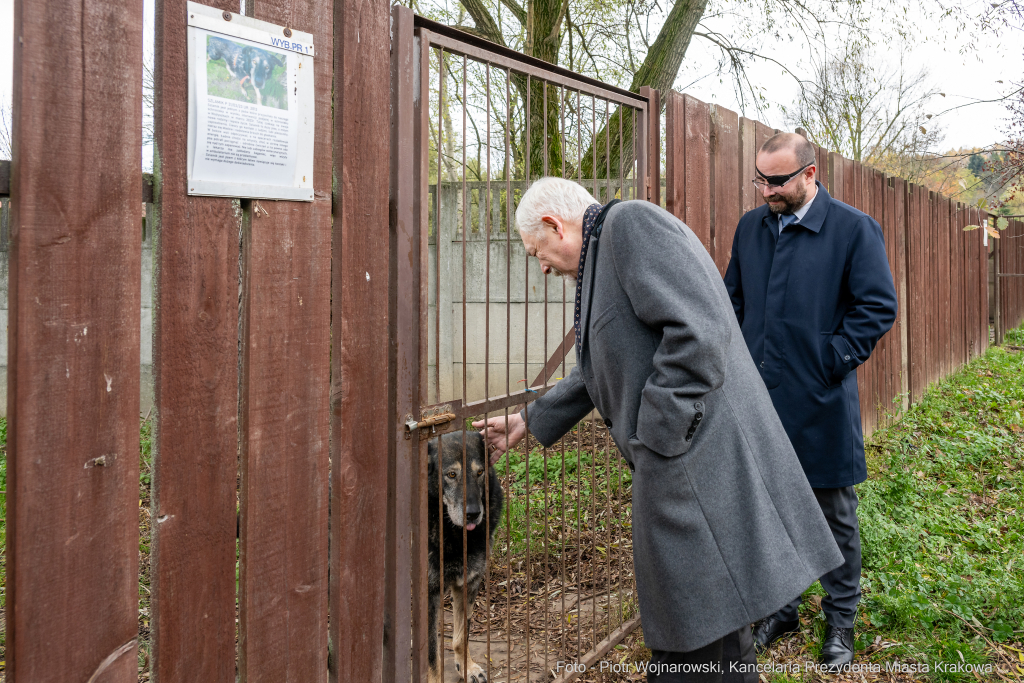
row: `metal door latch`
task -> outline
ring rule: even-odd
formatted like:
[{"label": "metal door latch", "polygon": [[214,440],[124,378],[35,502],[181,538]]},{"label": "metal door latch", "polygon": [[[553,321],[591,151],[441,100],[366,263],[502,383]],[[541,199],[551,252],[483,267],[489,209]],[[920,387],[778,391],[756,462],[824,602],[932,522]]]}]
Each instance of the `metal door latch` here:
[{"label": "metal door latch", "polygon": [[420,439],[424,440],[429,438],[437,433],[437,428],[448,424],[456,419],[456,415],[448,410],[424,417],[422,420],[418,421],[409,414],[405,423],[405,438],[410,439],[413,431],[419,431]]}]

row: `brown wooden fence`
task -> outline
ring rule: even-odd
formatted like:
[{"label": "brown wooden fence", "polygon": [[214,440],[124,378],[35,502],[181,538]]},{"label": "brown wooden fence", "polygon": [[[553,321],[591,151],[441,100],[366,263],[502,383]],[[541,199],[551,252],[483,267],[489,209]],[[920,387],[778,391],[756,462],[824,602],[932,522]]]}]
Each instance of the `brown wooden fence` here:
[{"label": "brown wooden fence", "polygon": [[1001,238],[995,245],[993,257],[995,274],[994,281],[993,313],[996,343],[1002,343],[1006,331],[1017,327],[1024,319],[1024,221],[1016,219],[1010,221]]},{"label": "brown wooden fence", "polygon": [[[989,344],[988,251],[983,245],[983,230],[963,231],[964,226],[979,224],[988,214],[966,206],[817,147],[818,177],[832,196],[874,217],[882,227],[891,270],[899,294],[899,315],[895,325],[879,343],[870,359],[857,371],[864,431],[869,433],[923,395],[925,388],[984,351]],[[739,216],[762,203],[750,181],[754,176],[754,157],[759,146],[776,131],[726,109],[674,91],[662,95],[666,105],[666,142],[667,208],[690,226],[703,241],[724,276],[730,257],[733,237]],[[1022,232],[1018,221],[1000,238],[1004,277],[1000,277],[1003,328],[1009,329],[1024,319],[1024,278],[1010,277],[1010,271],[1024,273],[1024,240],[1013,239]]]},{"label": "brown wooden fence", "polygon": [[[18,682],[137,681],[139,628],[150,629],[152,680],[222,682],[241,681],[372,681],[381,679],[386,547],[389,469],[401,431],[395,396],[398,371],[392,339],[399,292],[389,221],[389,7],[327,0],[247,0],[248,14],[316,35],[317,144],[313,203],[266,202],[258,215],[248,201],[186,195],[186,0],[159,2],[156,19],[156,181],[151,190],[157,224],[154,371],[156,385],[153,500],[152,615],[138,615],[140,257],[142,5],[104,0],[15,2],[14,163],[0,166],[0,195],[10,195],[6,680]],[[866,431],[921,396],[926,387],[988,346],[988,262],[981,231],[962,231],[988,216],[819,149],[819,172],[833,195],[875,216],[882,226],[900,299],[900,319],[859,373]],[[671,91],[663,97],[667,111],[667,202],[699,235],[724,273],[737,219],[759,201],[752,186],[754,153],[772,129],[719,107]],[[1024,225],[1016,220],[997,241],[996,338],[1024,319]],[[657,201],[659,168],[653,163],[647,183]],[[237,0],[209,0],[221,10],[237,9]]]}]

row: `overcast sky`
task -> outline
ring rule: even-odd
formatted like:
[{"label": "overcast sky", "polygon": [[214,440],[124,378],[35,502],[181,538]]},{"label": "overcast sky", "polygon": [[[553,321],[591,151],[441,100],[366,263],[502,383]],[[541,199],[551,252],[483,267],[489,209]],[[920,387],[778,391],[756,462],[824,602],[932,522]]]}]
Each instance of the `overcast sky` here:
[{"label": "overcast sky", "polygon": [[[922,20],[919,35],[932,37],[930,42],[918,42],[906,47],[909,70],[914,71],[923,66],[929,67],[932,82],[947,94],[946,98],[937,98],[933,113],[938,115],[944,108],[979,100],[993,99],[1010,90],[1012,82],[1024,82],[1024,33],[993,34],[982,49],[971,49],[968,36],[956,34],[951,23],[940,23],[934,20]],[[1000,103],[972,105],[944,114],[937,119],[945,128],[944,148],[982,146],[1000,140],[1006,112]],[[768,96],[772,103],[763,118],[774,127],[783,127],[782,115],[777,105],[792,103],[797,93],[796,82],[782,75],[779,66],[767,63],[753,65],[750,71],[753,81],[773,84]],[[13,0],[0,0],[0,102],[9,109],[12,99]],[[715,77],[705,79],[687,88],[694,97],[738,110],[733,88]],[[693,79],[694,70],[706,64],[709,71],[715,58],[707,48],[695,40],[686,60],[692,66],[684,78],[687,83]],[[783,42],[768,41],[761,49],[764,53],[788,64],[792,63],[793,46]],[[145,50],[152,52],[153,14],[154,0],[144,0],[145,32]],[[969,8],[980,7],[985,0],[967,2]],[[897,53],[890,47],[890,58]]]}]

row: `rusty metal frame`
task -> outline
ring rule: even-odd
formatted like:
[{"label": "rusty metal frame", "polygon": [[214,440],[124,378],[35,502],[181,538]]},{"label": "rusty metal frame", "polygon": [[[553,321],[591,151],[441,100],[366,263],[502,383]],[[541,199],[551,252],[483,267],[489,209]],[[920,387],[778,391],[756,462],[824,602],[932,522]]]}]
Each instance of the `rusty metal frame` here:
[{"label": "rusty metal frame", "polygon": [[[619,107],[619,148],[621,153],[626,106],[632,111],[633,143],[629,188],[625,187],[620,155],[618,189],[640,200],[652,197],[647,157],[658,144],[647,139],[649,129],[656,132],[659,113],[644,97],[531,58],[413,14],[408,8],[393,7],[393,22],[391,231],[392,323],[392,403],[394,410],[389,476],[387,615],[389,626],[383,681],[419,681],[426,677],[427,643],[427,578],[427,511],[425,438],[463,427],[467,418],[527,406],[550,389],[549,382],[576,341],[573,329],[565,333],[563,292],[563,337],[535,380],[524,389],[512,390],[509,371],[510,313],[506,313],[506,386],[503,395],[489,396],[490,351],[485,351],[485,399],[468,401],[466,390],[466,344],[463,340],[462,397],[428,404],[428,334],[440,352],[440,317],[435,330],[428,331],[428,289],[433,283],[440,312],[440,270],[431,278],[427,248],[432,217],[435,221],[435,236],[441,241],[440,191],[430,205],[428,146],[448,135],[439,124],[435,141],[430,136],[431,48],[439,52],[439,98],[446,87],[446,79],[461,70],[462,130],[466,134],[466,66],[468,59],[487,67],[487,164],[490,169],[492,146],[490,134],[491,72],[504,76],[507,97],[513,75],[526,76],[526,112],[536,83],[543,88],[543,139],[554,133],[567,139],[564,105],[573,93],[589,98],[593,117],[601,100],[609,139],[600,141],[608,169],[604,202],[612,197],[610,124],[613,106]],[[468,183],[463,159],[459,193],[463,203],[462,219],[463,337],[466,333],[465,239],[472,224],[468,217],[474,191],[481,194],[477,207],[486,233],[488,272],[490,261],[491,181]],[[618,618],[612,619],[611,555],[594,572],[607,568],[608,617],[601,620],[600,630],[611,632],[580,659],[595,662],[637,627],[639,616],[622,622],[622,584],[618,585]],[[559,100],[563,119],[557,133],[548,130],[549,93]],[[504,181],[496,181],[497,189],[506,191],[510,205],[515,182],[508,173]],[[525,297],[524,341],[529,339],[529,296]],[[507,209],[505,247],[510,245],[513,218]],[[444,661],[444,610],[440,614],[441,666]],[[595,192],[602,197],[597,186],[597,137],[593,141]],[[487,275],[486,315],[490,319],[490,279]],[[437,398],[441,399],[440,363],[437,357]],[[525,145],[528,186],[531,143]],[[606,434],[604,466],[608,466],[610,440]],[[462,64],[445,67],[447,56]],[[490,349],[490,326],[488,322],[485,349]],[[579,676],[571,674],[558,680],[568,682]],[[547,318],[545,314],[545,352],[547,356]],[[527,141],[531,116],[526,113]],[[504,153],[510,153],[507,131]],[[548,172],[548,157],[545,153],[544,172]],[[547,558],[547,534],[542,549]],[[549,305],[545,280],[544,302]]]}]

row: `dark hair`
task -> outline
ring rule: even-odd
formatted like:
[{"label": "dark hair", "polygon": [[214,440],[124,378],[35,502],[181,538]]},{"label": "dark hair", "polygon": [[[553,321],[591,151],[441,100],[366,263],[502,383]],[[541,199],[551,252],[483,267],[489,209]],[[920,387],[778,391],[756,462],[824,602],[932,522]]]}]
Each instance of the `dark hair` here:
[{"label": "dark hair", "polygon": [[793,133],[778,133],[769,138],[761,147],[758,154],[762,152],[771,153],[786,149],[793,150],[798,163],[801,167],[816,163],[816,157],[814,148],[803,136]]}]

